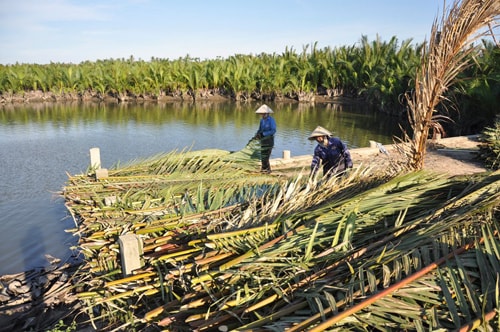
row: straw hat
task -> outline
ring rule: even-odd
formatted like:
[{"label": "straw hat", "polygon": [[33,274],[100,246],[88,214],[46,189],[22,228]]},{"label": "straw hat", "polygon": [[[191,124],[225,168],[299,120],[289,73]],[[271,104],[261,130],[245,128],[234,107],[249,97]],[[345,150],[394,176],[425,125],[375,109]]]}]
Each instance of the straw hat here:
[{"label": "straw hat", "polygon": [[266,105],[264,103],[263,105],[259,107],[255,113],[262,114],[270,113],[274,113],[272,109]]},{"label": "straw hat", "polygon": [[330,132],[326,129],[320,126],[317,126],[308,138],[309,140],[313,140],[317,137],[324,136],[332,136],[332,133]]}]

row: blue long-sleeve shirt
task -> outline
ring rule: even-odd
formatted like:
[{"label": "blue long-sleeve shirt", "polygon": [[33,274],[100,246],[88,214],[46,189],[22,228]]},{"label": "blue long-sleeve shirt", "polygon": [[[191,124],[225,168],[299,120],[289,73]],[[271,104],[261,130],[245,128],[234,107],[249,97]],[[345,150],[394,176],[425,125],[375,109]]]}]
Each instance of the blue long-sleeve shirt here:
[{"label": "blue long-sleeve shirt", "polygon": [[329,137],[327,145],[318,144],[315,148],[313,158],[311,164],[311,170],[314,175],[319,168],[321,163],[323,166],[323,174],[338,173],[348,168],[352,168],[353,165],[350,153],[346,145],[337,137]]},{"label": "blue long-sleeve shirt", "polygon": [[271,136],[275,134],[276,132],[276,123],[273,117],[269,116],[265,117],[267,118],[262,118],[260,121],[258,130],[256,134],[256,135],[260,134],[263,137]]}]

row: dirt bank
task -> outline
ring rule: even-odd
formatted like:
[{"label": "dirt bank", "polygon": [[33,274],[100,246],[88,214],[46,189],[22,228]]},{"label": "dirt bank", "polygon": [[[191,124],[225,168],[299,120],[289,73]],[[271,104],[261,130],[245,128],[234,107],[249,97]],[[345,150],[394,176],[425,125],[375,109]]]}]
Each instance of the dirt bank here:
[{"label": "dirt bank", "polygon": [[15,93],[4,92],[0,91],[0,104],[39,103],[78,102],[136,103],[153,102],[165,103],[178,102],[204,102],[208,101],[212,102],[229,101],[259,101],[264,102],[268,101],[281,102],[316,102],[321,103],[338,102],[346,99],[352,102],[352,98],[345,96],[329,96],[325,94],[319,94],[311,93],[304,96],[279,96],[273,95],[267,96],[238,98],[227,92],[222,91],[206,90],[200,91],[196,95],[184,93],[180,91],[166,93],[164,92],[157,95],[148,93],[140,94],[135,94],[128,92],[103,94],[97,91],[73,92],[58,92],[34,90]]},{"label": "dirt bank", "polygon": [[[440,173],[444,173],[450,176],[472,174],[486,172],[487,170],[478,158],[479,147],[480,143],[478,134],[469,136],[464,136],[447,138],[429,141],[424,161],[424,169]],[[355,167],[365,165],[370,165],[381,168],[388,167],[398,156],[393,145],[384,146],[388,152],[388,155],[381,153],[377,147],[371,147],[352,149],[350,151]],[[290,167],[300,168],[304,167],[307,169],[311,161],[312,155],[312,150],[311,155],[301,156],[293,156],[289,159],[281,158],[274,159],[272,162],[273,168],[277,170],[284,170]]]}]

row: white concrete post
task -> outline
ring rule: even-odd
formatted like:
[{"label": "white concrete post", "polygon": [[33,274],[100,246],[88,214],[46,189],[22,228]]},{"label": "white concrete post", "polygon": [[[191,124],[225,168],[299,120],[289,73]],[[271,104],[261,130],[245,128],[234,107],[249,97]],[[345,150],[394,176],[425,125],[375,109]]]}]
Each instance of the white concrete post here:
[{"label": "white concrete post", "polygon": [[100,168],[95,171],[95,176],[97,180],[104,179],[108,177],[109,175],[108,170],[104,168]]},{"label": "white concrete post", "polygon": [[90,159],[91,167],[96,170],[95,171],[95,176],[97,180],[107,178],[108,176],[108,170],[104,168],[101,167],[100,153],[100,149],[96,147],[90,149]]},{"label": "white concrete post", "polygon": [[283,153],[283,159],[287,160],[291,158],[291,154],[290,150],[284,150]]},{"label": "white concrete post", "polygon": [[96,147],[90,149],[90,161],[91,167],[97,169],[101,169],[100,150],[100,149]]},{"label": "white concrete post", "polygon": [[142,267],[142,263],[141,256],[143,252],[142,240],[135,234],[127,234],[119,236],[119,242],[121,259],[122,271],[124,277],[131,275],[134,270]]}]

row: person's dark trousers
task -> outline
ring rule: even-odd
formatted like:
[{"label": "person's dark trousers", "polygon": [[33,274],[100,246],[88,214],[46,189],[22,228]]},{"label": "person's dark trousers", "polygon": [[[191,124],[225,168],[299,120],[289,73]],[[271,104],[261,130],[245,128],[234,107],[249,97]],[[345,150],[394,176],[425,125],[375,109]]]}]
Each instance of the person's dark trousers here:
[{"label": "person's dark trousers", "polygon": [[271,170],[269,159],[270,159],[271,152],[274,146],[274,136],[267,136],[262,138],[261,139],[261,170],[264,172],[270,172]]}]

